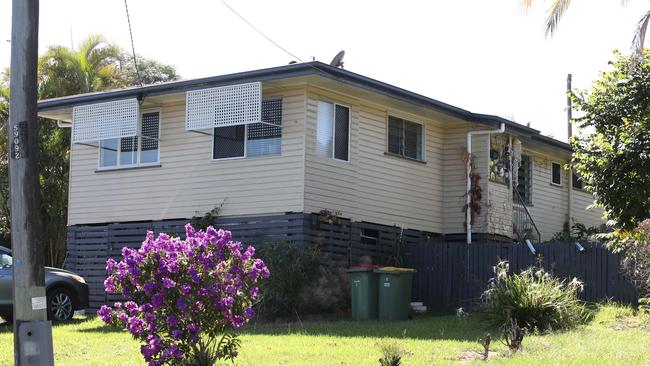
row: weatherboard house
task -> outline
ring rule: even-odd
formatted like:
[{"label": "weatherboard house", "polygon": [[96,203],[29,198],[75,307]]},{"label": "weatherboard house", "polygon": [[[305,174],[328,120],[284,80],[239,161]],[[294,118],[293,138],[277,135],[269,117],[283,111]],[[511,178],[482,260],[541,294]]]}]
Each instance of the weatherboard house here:
[{"label": "weatherboard house", "polygon": [[[67,265],[90,278],[100,292],[104,261],[125,245],[138,246],[147,230],[182,232],[182,224],[219,206],[217,224],[231,229],[241,241],[290,240],[325,244],[342,261],[351,262],[398,237],[408,240],[495,241],[535,242],[548,240],[568,222],[594,226],[602,224],[602,210],[586,209],[593,201],[592,195],[582,189],[580,180],[563,168],[571,158],[571,147],[536,130],[496,116],[475,113],[318,61],[193,80],[180,81],[39,101],[39,116],[58,121],[71,131],[68,220],[69,229]],[[104,301],[98,291],[93,301]]]}]

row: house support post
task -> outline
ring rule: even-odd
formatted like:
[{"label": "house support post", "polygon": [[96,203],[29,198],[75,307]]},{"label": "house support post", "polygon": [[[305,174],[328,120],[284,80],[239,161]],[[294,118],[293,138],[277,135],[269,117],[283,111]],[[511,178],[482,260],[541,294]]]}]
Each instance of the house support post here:
[{"label": "house support post", "polygon": [[501,133],[505,133],[505,123],[501,123],[499,129],[495,130],[485,130],[471,131],[467,132],[467,150],[468,154],[466,172],[466,203],[467,207],[466,212],[466,240],[469,245],[472,241],[472,228],[471,219],[472,215],[471,204],[471,194],[472,186],[471,188],[472,158],[472,136],[477,135],[487,135]]}]

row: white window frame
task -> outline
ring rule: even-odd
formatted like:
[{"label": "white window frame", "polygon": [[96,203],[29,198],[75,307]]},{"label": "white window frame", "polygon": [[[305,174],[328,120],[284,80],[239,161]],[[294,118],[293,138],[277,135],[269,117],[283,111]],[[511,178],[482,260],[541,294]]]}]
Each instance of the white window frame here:
[{"label": "white window frame", "polygon": [[[385,120],[385,127],[386,131],[385,136],[385,152],[391,156],[392,156],[418,162],[426,162],[426,148],[427,144],[426,137],[427,136],[426,129],[426,124],[422,122],[415,120],[411,117],[406,116],[399,113],[387,112]],[[422,128],[421,149],[422,153],[421,159],[414,158],[406,156],[402,154],[393,153],[389,151],[389,135],[390,117],[398,118],[398,119],[420,125]]]},{"label": "white window frame", "polygon": [[[323,99],[319,99],[318,102],[328,103],[333,105],[333,110],[331,123],[332,127],[332,136],[331,147],[332,153],[330,157],[325,157],[316,153],[316,156],[322,158],[328,158],[337,161],[346,163],[350,163],[351,159],[351,141],[352,119],[352,110],[351,106],[329,100]],[[348,115],[348,144],[347,148],[348,154],[348,159],[346,160],[335,158],[336,154],[335,148],[336,134],[336,128],[335,124],[336,118],[336,107],[339,106],[347,108],[349,112]],[[316,123],[318,123],[318,117],[317,115]]]},{"label": "white window frame", "polygon": [[[120,165],[121,137],[116,138],[118,141],[117,160],[117,164],[113,166],[101,166],[101,139],[98,143],[97,171],[114,170],[119,170],[143,167],[160,166],[161,135],[162,115],[161,108],[150,108],[141,110],[138,116],[138,134],[136,135],[138,138],[137,155],[136,153],[137,160],[136,164]],[[157,157],[156,162],[140,163],[142,138],[141,134],[142,126],[142,118],[143,114],[147,114],[150,113],[158,113],[158,142]]]},{"label": "white window frame", "polygon": [[[214,158],[214,150],[215,138],[214,129],[217,128],[230,127],[239,126],[237,125],[216,127],[212,128],[212,142],[210,150],[210,157],[212,161],[217,161],[236,160],[247,159],[268,158],[273,157],[282,156],[283,134],[284,134],[283,129],[282,119],[281,118],[280,130],[281,128],[280,147],[280,153],[278,154],[263,155],[248,157],[248,132],[249,124],[245,124],[244,137],[244,155],[242,156],[222,158]],[[270,97],[262,100],[262,109],[263,107],[263,102],[266,101],[280,100],[283,104],[283,99],[279,97]]]},{"label": "white window frame", "polygon": [[[551,161],[551,185],[561,187],[563,179],[562,178],[562,164],[556,161]],[[559,183],[555,183],[553,180],[553,166],[554,164],[558,165],[560,168],[560,173],[559,178],[560,176],[560,181]]]}]

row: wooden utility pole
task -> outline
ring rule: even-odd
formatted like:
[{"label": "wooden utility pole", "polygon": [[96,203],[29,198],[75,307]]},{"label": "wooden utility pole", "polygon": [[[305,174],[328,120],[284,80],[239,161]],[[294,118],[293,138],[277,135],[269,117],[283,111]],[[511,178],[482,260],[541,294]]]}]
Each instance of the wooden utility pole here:
[{"label": "wooden utility pole", "polygon": [[37,93],[38,25],[39,13],[39,0],[12,0],[11,68],[10,73],[10,102],[8,135],[9,141],[9,166],[11,237],[13,259],[14,360],[16,366],[35,365],[53,365],[51,329],[51,323],[47,321],[44,275],[44,257],[40,211],[40,196],[38,172]]}]

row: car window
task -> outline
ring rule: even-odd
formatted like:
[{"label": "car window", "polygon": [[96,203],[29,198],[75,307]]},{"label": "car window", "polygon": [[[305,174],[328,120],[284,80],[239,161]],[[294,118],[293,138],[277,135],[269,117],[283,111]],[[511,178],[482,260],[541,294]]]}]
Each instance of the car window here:
[{"label": "car window", "polygon": [[7,267],[11,267],[12,265],[12,257],[9,255],[5,253],[0,253],[0,268]]}]

